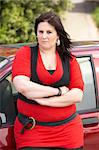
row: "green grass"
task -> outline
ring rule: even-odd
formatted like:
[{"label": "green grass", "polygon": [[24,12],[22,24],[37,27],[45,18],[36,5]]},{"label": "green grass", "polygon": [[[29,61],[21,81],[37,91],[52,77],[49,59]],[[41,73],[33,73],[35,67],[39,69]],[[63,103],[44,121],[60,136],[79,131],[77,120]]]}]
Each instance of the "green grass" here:
[{"label": "green grass", "polygon": [[95,22],[97,27],[99,28],[99,7],[98,7],[93,11],[92,16]]}]

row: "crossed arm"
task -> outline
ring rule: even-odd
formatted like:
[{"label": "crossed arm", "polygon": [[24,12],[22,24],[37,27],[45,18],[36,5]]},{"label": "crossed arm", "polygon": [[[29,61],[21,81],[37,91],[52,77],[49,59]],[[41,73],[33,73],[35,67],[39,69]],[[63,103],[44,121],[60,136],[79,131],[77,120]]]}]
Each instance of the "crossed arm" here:
[{"label": "crossed arm", "polygon": [[[81,101],[83,96],[83,92],[82,90],[78,88],[74,88],[70,90],[65,86],[61,87],[60,86],[62,93],[62,95],[60,96],[54,96],[57,95],[59,91],[58,88],[56,88],[48,86],[41,85],[37,83],[32,82],[29,77],[21,75],[18,76],[15,76],[13,80],[14,85],[17,91],[24,95],[25,96],[29,99],[34,100],[41,105],[49,106],[54,107],[63,107],[71,105],[77,102],[80,102]],[[49,97],[49,98],[43,98],[45,97]],[[48,96],[52,96],[50,97]]]}]

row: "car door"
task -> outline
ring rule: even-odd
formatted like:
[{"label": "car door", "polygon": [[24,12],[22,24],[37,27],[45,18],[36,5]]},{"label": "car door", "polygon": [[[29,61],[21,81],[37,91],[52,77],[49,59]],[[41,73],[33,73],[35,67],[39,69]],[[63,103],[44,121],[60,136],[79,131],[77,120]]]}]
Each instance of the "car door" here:
[{"label": "car door", "polygon": [[16,109],[16,105],[14,100],[13,89],[14,91],[13,84],[11,82],[11,75],[12,74],[8,75],[9,74],[7,71],[7,75],[6,73],[5,78],[2,78],[0,82],[0,150],[6,150],[4,149],[10,150],[14,149],[13,150],[17,149],[14,147],[16,147],[15,143],[14,136],[13,126],[16,115],[17,114]]},{"label": "car door", "polygon": [[84,132],[84,146],[85,150],[99,150],[99,105],[97,97],[98,97],[98,89],[97,84],[99,84],[99,83],[97,83],[95,68],[93,59],[92,55],[87,55],[83,56],[79,56],[77,59],[80,65],[83,77],[84,83],[84,94],[82,102],[76,105],[77,107],[77,109],[81,117],[83,122]]}]

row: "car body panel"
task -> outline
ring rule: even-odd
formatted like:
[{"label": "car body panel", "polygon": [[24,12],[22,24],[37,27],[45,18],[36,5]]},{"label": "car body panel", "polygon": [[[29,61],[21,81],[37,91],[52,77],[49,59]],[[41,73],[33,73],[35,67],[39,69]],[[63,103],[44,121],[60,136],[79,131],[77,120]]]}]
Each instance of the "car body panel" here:
[{"label": "car body panel", "polygon": [[2,127],[4,128],[0,129],[0,150],[16,150],[16,148],[14,136],[13,126],[11,125],[7,125],[7,127]]}]

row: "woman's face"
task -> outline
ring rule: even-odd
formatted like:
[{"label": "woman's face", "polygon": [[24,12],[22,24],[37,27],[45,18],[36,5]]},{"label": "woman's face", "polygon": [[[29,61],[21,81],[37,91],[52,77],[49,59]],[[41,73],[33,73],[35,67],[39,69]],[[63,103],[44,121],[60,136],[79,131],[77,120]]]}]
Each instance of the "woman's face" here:
[{"label": "woman's face", "polygon": [[49,50],[53,48],[56,48],[56,44],[58,37],[57,33],[54,27],[47,22],[42,22],[38,24],[37,32],[37,36],[39,45],[39,47],[43,48],[41,49]]}]

